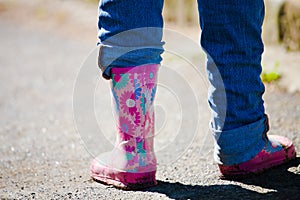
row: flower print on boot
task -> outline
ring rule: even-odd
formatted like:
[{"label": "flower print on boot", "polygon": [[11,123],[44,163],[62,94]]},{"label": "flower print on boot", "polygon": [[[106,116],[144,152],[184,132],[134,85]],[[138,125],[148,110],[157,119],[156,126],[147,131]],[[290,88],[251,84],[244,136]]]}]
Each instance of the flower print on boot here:
[{"label": "flower print on boot", "polygon": [[117,138],[114,149],[110,152],[102,154],[93,160],[90,168],[91,176],[96,181],[123,189],[138,189],[153,186],[157,184],[155,176],[156,172],[156,159],[153,147],[154,131],[154,111],[153,104],[156,88],[157,73],[159,65],[155,65],[151,64],[134,67],[120,68],[112,68],[112,85],[113,101],[119,101],[114,103],[115,107],[118,111],[115,115],[117,130]]}]

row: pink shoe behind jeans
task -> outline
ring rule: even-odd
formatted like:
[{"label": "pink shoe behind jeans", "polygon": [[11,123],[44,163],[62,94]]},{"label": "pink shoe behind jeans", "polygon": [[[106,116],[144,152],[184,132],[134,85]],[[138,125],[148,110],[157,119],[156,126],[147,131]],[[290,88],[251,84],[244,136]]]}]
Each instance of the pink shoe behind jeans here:
[{"label": "pink shoe behind jeans", "polygon": [[234,165],[228,166],[223,165],[219,165],[220,173],[221,171],[222,178],[237,178],[242,177],[246,175],[259,173],[276,166],[280,165],[289,161],[296,157],[296,152],[294,147],[291,141],[287,138],[281,136],[273,135],[268,135],[269,141],[261,152],[258,153],[255,157],[250,160],[246,162]]}]

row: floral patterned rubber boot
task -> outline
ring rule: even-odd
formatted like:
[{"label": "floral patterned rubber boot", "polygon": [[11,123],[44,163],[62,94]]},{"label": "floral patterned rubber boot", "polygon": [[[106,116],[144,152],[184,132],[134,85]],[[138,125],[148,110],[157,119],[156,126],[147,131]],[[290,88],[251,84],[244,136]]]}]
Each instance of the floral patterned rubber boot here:
[{"label": "floral patterned rubber boot", "polygon": [[229,166],[219,165],[219,167],[221,174],[221,178],[226,179],[235,179],[242,178],[249,175],[254,174],[260,173],[273,167],[275,167],[287,162],[295,158],[296,156],[296,152],[294,147],[292,143],[289,139],[282,136],[272,135],[268,135],[268,141],[262,151],[258,153],[255,157],[250,160],[243,163]]},{"label": "floral patterned rubber boot", "polygon": [[96,181],[123,189],[138,189],[153,186],[157,184],[155,176],[156,172],[156,159],[153,147],[154,131],[154,110],[153,103],[156,91],[156,87],[158,64],[150,64],[135,67],[117,68],[112,68],[112,95],[114,100],[115,112],[114,114],[117,127],[117,138],[114,149],[110,152],[102,154],[93,160],[90,168],[91,176]]}]

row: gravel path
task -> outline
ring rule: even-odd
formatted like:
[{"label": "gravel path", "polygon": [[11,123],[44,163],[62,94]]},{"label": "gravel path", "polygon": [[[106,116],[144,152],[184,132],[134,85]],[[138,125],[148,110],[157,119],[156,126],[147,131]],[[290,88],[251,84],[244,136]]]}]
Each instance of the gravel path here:
[{"label": "gravel path", "polygon": [[[300,156],[288,165],[277,168],[259,176],[242,180],[238,182],[219,180],[218,175],[218,170],[212,159],[212,146],[211,139],[208,134],[208,121],[209,113],[205,100],[206,94],[204,80],[202,90],[197,93],[195,99],[200,99],[198,110],[201,114],[200,122],[197,131],[192,133],[184,130],[193,122],[183,120],[182,133],[187,140],[180,140],[179,136],[174,137],[169,147],[165,136],[158,135],[162,141],[160,145],[168,145],[158,152],[160,163],[157,175],[159,186],[140,191],[122,191],[93,182],[89,176],[89,164],[92,158],[93,149],[89,139],[92,133],[78,133],[77,128],[81,125],[74,122],[72,105],[74,84],[82,62],[94,46],[92,42],[68,38],[59,33],[39,31],[21,26],[16,22],[1,18],[0,23],[0,60],[1,70],[0,77],[2,81],[0,99],[0,199],[205,199],[300,199]],[[287,93],[275,84],[267,85],[265,98],[267,111],[271,118],[272,133],[288,136],[293,139],[299,153],[300,145],[300,94],[294,93]],[[168,103],[162,86],[158,94],[158,102]],[[166,112],[158,107],[158,117],[167,114],[172,119],[176,119],[176,115]],[[189,145],[181,155],[174,146],[182,146]],[[190,74],[186,73],[193,83],[190,88],[197,89],[196,82]],[[193,112],[192,108],[184,106],[183,111]],[[102,81],[99,90],[106,87],[107,82]],[[91,66],[97,74],[96,63],[92,62]],[[173,151],[179,156],[172,157]],[[100,80],[92,78],[92,83]],[[179,89],[176,93],[179,97],[181,93]],[[158,124],[163,130],[164,124]],[[169,79],[161,79],[167,83]],[[167,57],[172,64],[172,58]],[[163,162],[168,159],[173,162]],[[162,71],[162,75],[167,72]]]}]

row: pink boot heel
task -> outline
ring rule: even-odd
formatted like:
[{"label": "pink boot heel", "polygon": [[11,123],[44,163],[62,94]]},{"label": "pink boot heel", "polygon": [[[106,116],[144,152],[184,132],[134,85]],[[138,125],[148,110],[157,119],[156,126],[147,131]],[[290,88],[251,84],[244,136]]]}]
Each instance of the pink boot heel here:
[{"label": "pink boot heel", "polygon": [[291,141],[287,138],[281,136],[273,135],[268,136],[269,141],[261,152],[258,153],[255,157],[250,160],[246,162],[234,165],[229,166],[219,165],[219,167],[221,174],[221,178],[226,179],[231,179],[244,177],[249,175],[254,174],[260,173],[273,167],[275,167],[285,163],[295,158],[296,156],[296,152],[294,147]]},{"label": "pink boot heel", "polygon": [[99,165],[98,161],[96,159],[92,162],[91,169],[91,175],[92,177],[95,181],[109,185],[113,185],[114,187],[126,190],[135,190],[150,187],[158,184],[157,183],[155,176],[156,171],[145,172],[141,173],[135,173],[123,171],[119,171],[118,169],[114,169],[110,167],[107,167]]}]

